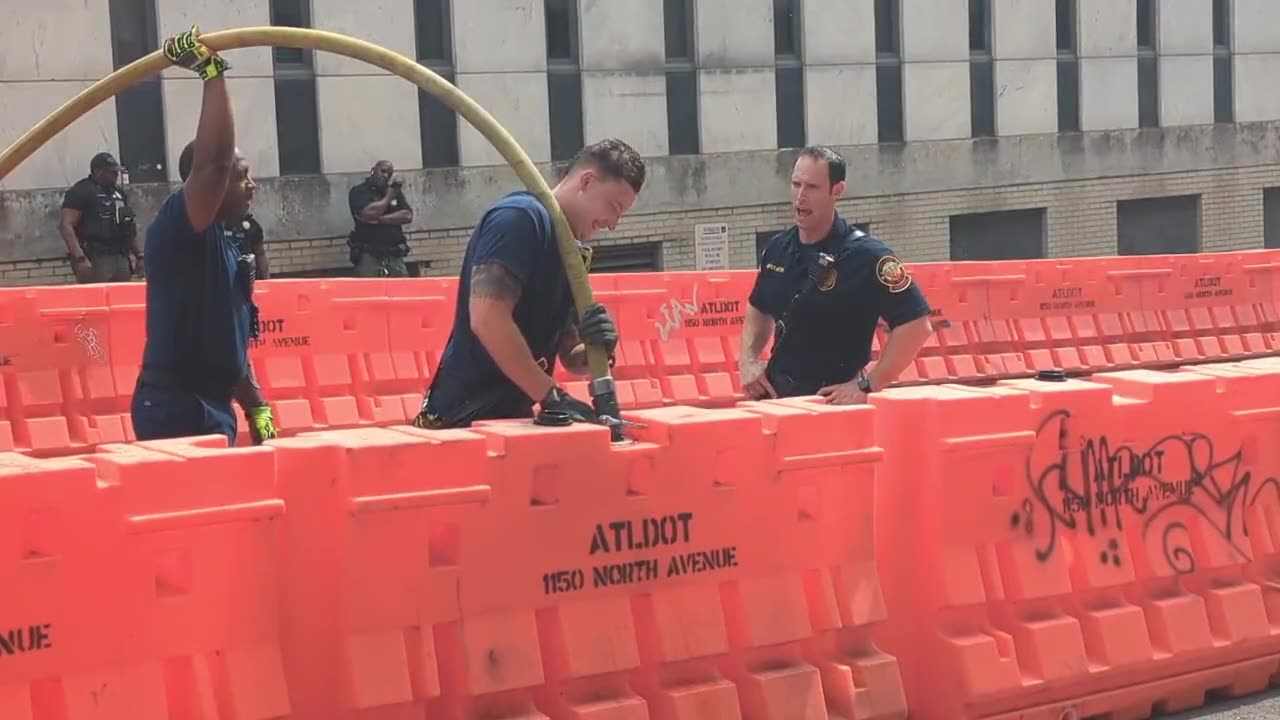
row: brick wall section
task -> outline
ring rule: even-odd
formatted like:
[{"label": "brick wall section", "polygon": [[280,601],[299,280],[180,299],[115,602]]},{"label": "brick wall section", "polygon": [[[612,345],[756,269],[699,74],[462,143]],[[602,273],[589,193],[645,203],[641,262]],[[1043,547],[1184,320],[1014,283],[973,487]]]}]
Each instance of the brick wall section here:
[{"label": "brick wall section", "polygon": [[[1117,252],[1116,200],[1200,193],[1202,248],[1207,251],[1228,251],[1263,247],[1263,188],[1280,186],[1280,166],[1260,166],[1237,169],[970,189],[908,195],[855,198],[840,203],[844,216],[871,224],[872,230],[909,263],[949,260],[949,217],[954,214],[1047,207],[1048,257],[1110,256]],[[597,246],[661,241],[665,270],[686,270],[695,268],[694,225],[707,222],[727,222],[731,233],[731,265],[737,269],[755,267],[755,237],[758,232],[782,230],[791,220],[786,187],[779,187],[780,204],[631,215],[614,232],[597,235]],[[345,236],[267,243],[274,273],[300,273],[349,269]],[[458,272],[470,227],[412,233],[410,261],[428,262],[424,275],[453,275]],[[59,259],[0,264],[0,285],[58,284],[72,281],[68,264]]]}]

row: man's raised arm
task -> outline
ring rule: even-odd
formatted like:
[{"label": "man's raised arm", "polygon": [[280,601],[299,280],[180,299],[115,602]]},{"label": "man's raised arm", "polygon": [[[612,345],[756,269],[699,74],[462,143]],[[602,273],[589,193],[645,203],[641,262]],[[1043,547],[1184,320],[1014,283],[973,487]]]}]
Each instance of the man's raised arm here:
[{"label": "man's raised arm", "polygon": [[235,165],[235,132],[233,115],[225,77],[229,65],[200,42],[198,27],[193,26],[190,30],[167,39],[164,45],[165,56],[172,62],[193,71],[204,80],[202,104],[195,141],[191,168],[184,181],[184,198],[189,222],[196,232],[202,232],[214,222],[221,207]]}]

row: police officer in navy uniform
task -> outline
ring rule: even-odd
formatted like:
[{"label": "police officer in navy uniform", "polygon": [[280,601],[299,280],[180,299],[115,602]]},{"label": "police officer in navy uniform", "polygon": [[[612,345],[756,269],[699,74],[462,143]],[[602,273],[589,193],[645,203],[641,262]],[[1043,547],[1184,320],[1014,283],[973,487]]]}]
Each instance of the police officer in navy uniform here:
[{"label": "police officer in navy uniform", "polygon": [[[821,395],[832,404],[861,404],[868,396],[892,383],[913,361],[933,331],[929,320],[930,308],[924,296],[893,252],[881,241],[855,228],[836,212],[836,204],[846,188],[846,161],[830,147],[810,146],[801,151],[791,174],[794,225],[773,238],[763,253],[746,314],[740,362],[741,383],[746,394],[753,399]],[[867,371],[875,329],[880,318],[889,326],[888,339],[873,370]],[[772,334],[775,341],[768,364],[759,357]]]},{"label": "police officer in navy uniform", "polygon": [[195,139],[180,154],[178,171],[183,183],[163,201],[145,236],[150,268],[146,288],[146,334],[141,368],[131,405],[132,426],[139,441],[220,433],[233,445],[239,433],[232,403],[240,404],[255,445],[277,436],[270,406],[265,402],[248,358],[248,344],[256,333],[256,308],[252,300],[254,273],[252,258],[243,254],[228,229],[242,222],[248,214],[256,187],[243,154],[236,147],[235,124],[225,74],[230,65],[200,42],[198,27],[166,39],[163,50],[169,61],[192,71],[203,80],[202,102]]},{"label": "police officer in navy uniform", "polygon": [[110,153],[103,152],[94,156],[90,163],[90,174],[73,185],[65,194],[60,213],[59,230],[65,242],[73,272],[79,283],[127,282],[136,272],[141,273],[143,253],[139,243],[135,215],[124,192],[118,185],[120,166]]},{"label": "police officer in navy uniform", "polygon": [[269,279],[269,266],[265,249],[265,235],[262,227],[251,212],[241,222],[232,224],[227,227],[227,231],[243,256],[253,256],[257,280],[264,280]]}]

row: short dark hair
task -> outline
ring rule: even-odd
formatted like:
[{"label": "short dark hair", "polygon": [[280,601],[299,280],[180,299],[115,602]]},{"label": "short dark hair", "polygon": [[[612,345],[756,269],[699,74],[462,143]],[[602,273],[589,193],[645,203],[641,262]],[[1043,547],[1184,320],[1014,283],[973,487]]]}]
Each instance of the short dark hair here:
[{"label": "short dark hair", "polygon": [[627,182],[638,195],[645,183],[646,171],[645,164],[637,151],[624,141],[616,138],[608,138],[586,146],[577,153],[569,164],[566,173],[582,165],[589,165],[610,178]]},{"label": "short dark hair", "polygon": [[830,147],[821,145],[810,145],[800,150],[799,157],[808,157],[826,162],[829,176],[829,185],[833,187],[837,183],[845,181],[847,172],[847,165],[845,160],[840,154]]},{"label": "short dark hair", "polygon": [[195,141],[193,140],[185,146],[180,155],[178,168],[180,178],[184,183],[191,172],[194,159],[194,155]]}]

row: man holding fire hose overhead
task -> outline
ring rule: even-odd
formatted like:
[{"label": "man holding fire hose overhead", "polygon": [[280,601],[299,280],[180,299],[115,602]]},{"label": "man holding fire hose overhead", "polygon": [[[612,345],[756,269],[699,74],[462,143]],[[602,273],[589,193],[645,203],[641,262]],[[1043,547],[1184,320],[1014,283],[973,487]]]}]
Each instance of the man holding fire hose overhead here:
[{"label": "man holding fire hose overhead", "polygon": [[[552,377],[557,357],[571,373],[586,375],[589,371],[584,343],[606,348],[611,364],[618,337],[616,326],[602,305],[593,304],[579,321],[555,236],[551,216],[532,192],[520,191],[507,194],[485,212],[470,239],[463,260],[452,332],[414,426],[425,428],[466,427],[476,420],[531,417],[534,403],[544,412],[561,412],[578,422],[600,422],[592,407],[562,390]],[[613,229],[635,202],[645,180],[645,165],[636,151],[620,139],[607,139],[582,148],[552,191],[578,241],[587,241],[601,228]]]},{"label": "man holding fire hose overhead", "polygon": [[246,160],[236,147],[233,115],[225,77],[230,65],[200,42],[197,27],[166,39],[162,50],[171,63],[192,70],[204,81],[202,105],[195,140],[184,148],[178,166],[183,185],[167,197],[147,231],[145,253],[147,257],[146,338],[142,365],[130,412],[136,437],[140,440],[212,434],[225,434],[233,445],[238,428],[232,407],[233,398],[243,409],[255,445],[277,435],[270,408],[263,399],[248,360],[248,343],[257,328],[257,312],[252,300],[255,261],[251,254],[242,254],[230,228],[244,221],[249,211],[255,187]]}]

